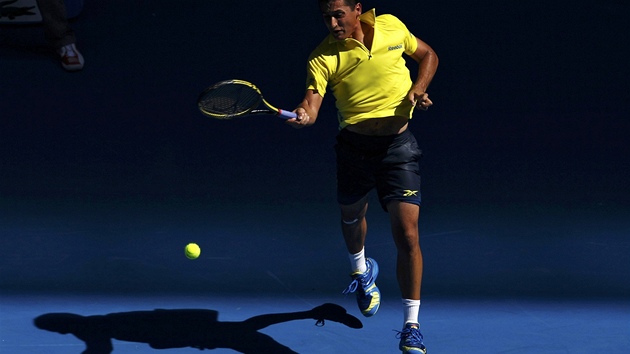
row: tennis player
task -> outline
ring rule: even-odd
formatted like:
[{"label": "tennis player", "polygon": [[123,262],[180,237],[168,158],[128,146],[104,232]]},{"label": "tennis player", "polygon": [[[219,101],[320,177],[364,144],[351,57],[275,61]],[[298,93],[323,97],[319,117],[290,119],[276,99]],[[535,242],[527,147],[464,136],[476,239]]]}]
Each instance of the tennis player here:
[{"label": "tennis player", "polygon": [[[394,242],[397,248],[397,278],[401,292],[404,318],[403,330],[398,333],[400,351],[404,353],[426,353],[419,323],[419,316],[423,260],[419,243],[418,223],[421,203],[419,162],[421,151],[407,125],[415,108],[426,110],[433,104],[426,91],[438,67],[438,57],[429,45],[413,35],[399,19],[391,15],[376,16],[375,9],[363,12],[361,3],[355,0],[318,0],[323,19],[330,33],[316,48],[308,59],[305,98],[295,110],[297,118],[288,120],[287,124],[300,128],[314,124],[328,88],[335,97],[340,129],[335,147],[337,158],[337,194],[341,212],[341,228],[349,254],[352,282],[343,293],[356,293],[358,305],[364,316],[373,316],[379,308],[381,295],[375,283],[379,270],[377,262],[366,256],[364,246],[367,230],[366,215],[369,191],[376,189],[381,207],[389,214]],[[418,62],[418,77],[412,82],[403,54]]]}]

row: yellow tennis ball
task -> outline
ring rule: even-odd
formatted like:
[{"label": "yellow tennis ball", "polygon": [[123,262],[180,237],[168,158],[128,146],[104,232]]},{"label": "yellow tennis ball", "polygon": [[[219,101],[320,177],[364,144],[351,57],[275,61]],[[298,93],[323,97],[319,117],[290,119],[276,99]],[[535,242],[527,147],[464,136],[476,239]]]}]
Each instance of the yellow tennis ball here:
[{"label": "yellow tennis ball", "polygon": [[186,245],[185,250],[185,256],[189,259],[195,259],[199,257],[201,252],[201,250],[199,246],[195,243],[190,243]]}]

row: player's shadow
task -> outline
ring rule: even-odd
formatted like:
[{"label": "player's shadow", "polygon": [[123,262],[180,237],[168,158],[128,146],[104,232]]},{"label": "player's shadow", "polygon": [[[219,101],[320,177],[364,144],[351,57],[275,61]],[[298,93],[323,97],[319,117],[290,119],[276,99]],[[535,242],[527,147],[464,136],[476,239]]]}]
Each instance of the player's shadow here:
[{"label": "player's shadow", "polygon": [[227,348],[242,353],[267,353],[280,354],[297,352],[258,331],[268,326],[289,321],[308,319],[317,320],[316,325],[323,326],[326,320],[338,322],[355,329],[362,328],[361,321],[348,313],[339,305],[327,303],[307,311],[266,314],[255,316],[240,322],[218,322],[218,312],[214,310],[198,309],[158,309],[151,311],[136,311],[87,316],[68,313],[54,313],[44,314],[34,319],[35,326],[41,329],[64,334],[72,334],[86,343],[86,349],[82,354],[110,354],[113,350],[112,339],[126,341],[146,343],[151,347],[157,349],[165,349],[191,347],[202,350],[206,349]]}]

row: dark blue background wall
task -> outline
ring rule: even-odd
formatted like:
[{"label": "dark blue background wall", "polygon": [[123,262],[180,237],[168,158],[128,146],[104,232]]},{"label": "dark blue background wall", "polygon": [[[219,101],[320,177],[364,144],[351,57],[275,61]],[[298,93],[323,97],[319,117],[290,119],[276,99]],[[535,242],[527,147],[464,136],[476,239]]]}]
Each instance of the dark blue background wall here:
[{"label": "dark blue background wall", "polygon": [[[309,129],[293,130],[271,116],[217,122],[203,117],[194,106],[197,94],[205,87],[221,79],[240,78],[256,82],[270,102],[292,109],[303,96],[305,58],[326,33],[314,1],[87,1],[80,16],[72,22],[87,64],[81,73],[66,74],[47,50],[40,26],[0,26],[0,279],[7,290],[139,290],[188,289],[180,271],[191,263],[171,263],[170,252],[189,239],[211,242],[220,231],[233,236],[214,239],[213,288],[248,288],[222,276],[222,268],[249,270],[242,260],[272,263],[267,255],[285,249],[289,255],[297,244],[311,251],[314,260],[325,252],[316,240],[324,234],[334,251],[330,258],[330,272],[346,269],[344,250],[338,239],[334,185],[333,146],[336,127],[333,99],[327,96],[318,124]],[[598,295],[629,293],[628,223],[630,162],[628,155],[630,85],[627,59],[630,7],[622,0],[512,3],[501,1],[366,1],[363,7],[399,16],[417,36],[432,45],[442,61],[429,93],[435,104],[427,113],[419,112],[410,125],[423,147],[423,233],[430,235],[423,241],[428,267],[426,292],[442,292],[559,294],[580,289]],[[250,277],[263,283],[301,259],[273,256],[277,269]],[[374,230],[386,232],[385,216],[373,208]],[[169,278],[171,286],[156,281],[156,272]],[[200,271],[208,272],[208,264],[196,263]],[[325,278],[320,287],[331,287]],[[389,244],[383,235],[377,242]],[[96,271],[99,281],[90,278]]]}]

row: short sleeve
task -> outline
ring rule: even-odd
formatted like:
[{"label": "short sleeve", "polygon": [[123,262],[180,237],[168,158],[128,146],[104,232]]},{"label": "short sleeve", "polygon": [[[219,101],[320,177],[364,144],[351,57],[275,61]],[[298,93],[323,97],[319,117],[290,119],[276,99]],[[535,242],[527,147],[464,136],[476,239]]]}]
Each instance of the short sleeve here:
[{"label": "short sleeve", "polygon": [[328,83],[329,78],[327,66],[324,58],[317,56],[310,58],[307,64],[306,90],[313,90],[320,94],[322,97],[325,95]]}]

